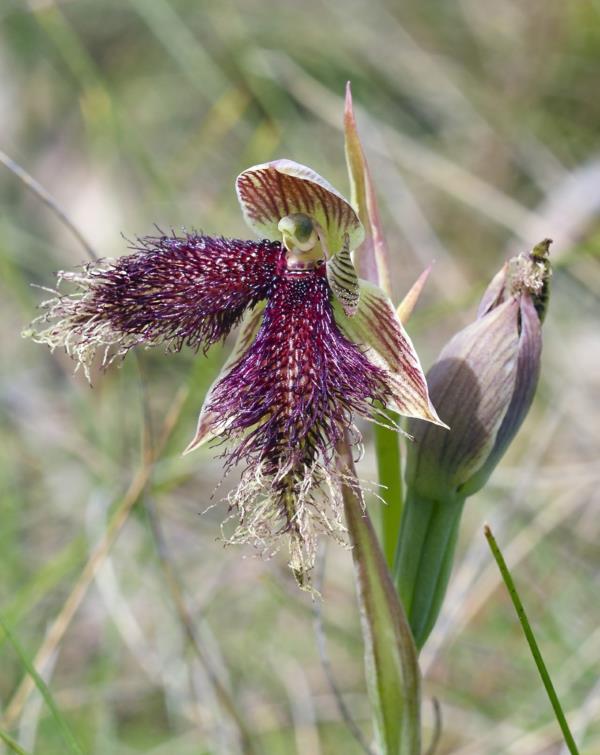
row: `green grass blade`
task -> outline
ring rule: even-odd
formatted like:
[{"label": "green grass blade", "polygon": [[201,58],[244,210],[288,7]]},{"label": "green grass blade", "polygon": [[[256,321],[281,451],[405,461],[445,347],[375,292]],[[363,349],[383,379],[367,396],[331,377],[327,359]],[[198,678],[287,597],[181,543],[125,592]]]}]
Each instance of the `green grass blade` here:
[{"label": "green grass blade", "polygon": [[0,738],[8,747],[12,752],[18,753],[18,755],[29,755],[10,735],[0,728]]},{"label": "green grass blade", "polygon": [[580,755],[569,727],[543,658],[516,587],[504,558],[489,526],[487,524],[484,528],[484,533],[510,596],[529,646],[537,668],[548,696],[565,741],[571,755]]},{"label": "green grass blade", "polygon": [[20,661],[34,681],[39,691],[47,705],[61,733],[70,753],[77,755],[83,755],[83,751],[75,739],[71,731],[56,705],[52,696],[46,684],[31,662],[29,660],[25,652],[0,615],[0,627],[18,656]]}]

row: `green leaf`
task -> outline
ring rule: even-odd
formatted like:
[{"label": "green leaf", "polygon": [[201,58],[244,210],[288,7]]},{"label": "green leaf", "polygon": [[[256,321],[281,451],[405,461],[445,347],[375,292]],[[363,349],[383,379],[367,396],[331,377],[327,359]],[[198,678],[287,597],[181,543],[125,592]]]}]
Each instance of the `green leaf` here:
[{"label": "green leaf", "polygon": [[[402,515],[404,494],[402,480],[402,460],[398,434],[396,430],[380,425],[375,425],[374,434],[378,479],[381,488],[380,493],[385,505],[381,507],[381,541],[389,569],[393,568]],[[431,270],[431,265],[417,279],[396,310],[397,316],[402,325],[406,324],[417,302]],[[392,424],[398,425],[400,417],[393,411],[389,416]]]},{"label": "green leaf", "polygon": [[367,681],[377,739],[381,755],[420,755],[420,677],[415,646],[407,620],[397,595],[375,532],[363,504],[362,494],[356,479],[349,443],[345,442],[339,448],[340,469],[343,479],[342,490],[346,519],[353,552],[364,641]]},{"label": "green leaf", "polygon": [[83,751],[77,742],[55,703],[53,698],[46,684],[42,678],[28,658],[25,652],[0,615],[0,627],[15,651],[21,663],[32,678],[35,684],[47,705],[60,731],[67,746],[69,752],[78,755],[83,755]]}]

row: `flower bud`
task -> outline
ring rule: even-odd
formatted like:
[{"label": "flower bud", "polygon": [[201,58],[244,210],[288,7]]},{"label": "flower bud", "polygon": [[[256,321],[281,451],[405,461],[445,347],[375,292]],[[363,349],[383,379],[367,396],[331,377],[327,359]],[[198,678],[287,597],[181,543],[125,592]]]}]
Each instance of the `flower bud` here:
[{"label": "flower bud", "polygon": [[492,281],[482,298],[476,320],[453,337],[444,348],[427,376],[431,398],[441,417],[450,427],[450,431],[411,420],[408,431],[415,436],[415,443],[410,444],[407,461],[407,485],[418,495],[432,500],[463,499],[475,493],[484,485],[518,430],[528,411],[538,382],[542,341],[541,326],[547,303],[550,266],[547,257],[550,240],[545,240],[536,246],[531,253],[510,259]]}]

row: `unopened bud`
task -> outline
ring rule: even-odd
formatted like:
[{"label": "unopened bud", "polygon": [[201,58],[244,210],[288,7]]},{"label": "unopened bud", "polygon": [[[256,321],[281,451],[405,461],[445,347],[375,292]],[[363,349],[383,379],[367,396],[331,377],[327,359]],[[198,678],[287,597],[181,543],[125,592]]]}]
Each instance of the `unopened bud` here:
[{"label": "unopened bud", "polygon": [[547,257],[550,240],[545,240],[536,246],[531,253],[512,258],[495,277],[482,298],[476,320],[453,337],[444,348],[427,376],[430,394],[441,418],[452,428],[448,431],[412,420],[408,429],[416,441],[408,447],[407,482],[416,494],[436,501],[453,497],[464,498],[476,492],[484,485],[521,425],[531,404],[538,381],[542,343],[541,326],[547,304],[550,267]]}]

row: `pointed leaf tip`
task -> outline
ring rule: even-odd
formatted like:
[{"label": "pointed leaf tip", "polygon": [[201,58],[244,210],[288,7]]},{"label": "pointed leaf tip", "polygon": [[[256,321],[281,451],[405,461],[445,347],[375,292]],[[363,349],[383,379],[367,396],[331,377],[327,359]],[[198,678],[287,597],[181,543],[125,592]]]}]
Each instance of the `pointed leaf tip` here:
[{"label": "pointed leaf tip", "polygon": [[377,284],[387,293],[391,293],[391,283],[389,269],[389,255],[380,218],[376,195],[358,132],[353,106],[350,82],[347,82],[344,115],[345,150],[347,166],[351,187],[351,202],[365,228],[365,240],[355,252],[355,261],[360,277]]},{"label": "pointed leaf tip", "polygon": [[215,436],[215,432],[211,415],[207,415],[203,413],[200,418],[196,432],[193,439],[183,451],[181,456],[185,456],[203,445]]},{"label": "pointed leaf tip", "polygon": [[396,311],[399,318],[403,325],[407,323],[414,309],[431,272],[434,263],[432,262],[419,276],[407,293],[402,301],[398,306]]},{"label": "pointed leaf tip", "polygon": [[351,125],[355,127],[355,118],[353,109],[353,105],[351,87],[351,82],[347,80],[345,90],[345,98],[344,115],[345,127]]}]

